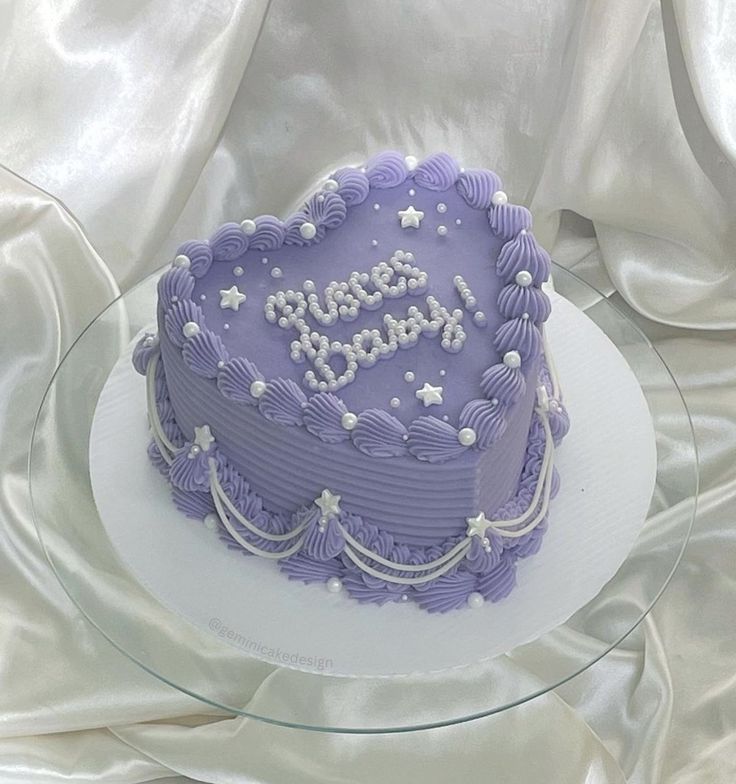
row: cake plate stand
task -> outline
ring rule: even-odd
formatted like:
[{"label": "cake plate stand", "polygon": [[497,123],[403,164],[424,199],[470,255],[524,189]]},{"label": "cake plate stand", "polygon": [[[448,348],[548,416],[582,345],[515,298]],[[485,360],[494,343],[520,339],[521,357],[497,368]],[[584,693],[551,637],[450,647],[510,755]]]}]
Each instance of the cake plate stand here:
[{"label": "cake plate stand", "polygon": [[[190,614],[171,586],[206,590],[220,578],[224,546],[213,537],[196,544],[195,554],[183,559],[175,537],[197,523],[182,517],[170,549],[161,544],[155,520],[141,519],[141,507],[130,506],[131,486],[125,475],[130,459],[120,465],[119,507],[132,510],[111,523],[109,467],[105,503],[100,496],[99,458],[95,450],[95,418],[132,339],[153,320],[157,273],[111,304],[74,343],[51,380],[35,422],[28,468],[34,520],[46,557],[65,590],[87,619],[118,649],[150,673],[186,693],[227,711],[283,726],[349,733],[401,732],[450,725],[500,712],[539,696],[573,678],[610,652],[640,623],[664,591],[683,553],[695,516],[698,488],[698,464],[692,426],[685,402],[663,359],[624,311],[572,273],[556,266],[553,274],[556,291],[613,346],[637,381],[652,419],[637,425],[631,441],[635,452],[617,443],[617,459],[607,465],[636,463],[649,478],[644,506],[626,505],[617,520],[608,507],[598,520],[558,520],[553,505],[549,537],[557,523],[595,530],[605,549],[619,529],[629,551],[607,564],[593,596],[558,608],[549,593],[537,599],[548,617],[515,636],[484,637],[495,618],[504,618],[502,603],[476,611],[460,611],[437,621],[413,607],[365,608],[341,596],[351,609],[338,605],[334,616],[355,627],[341,636],[323,628],[289,648],[273,644],[256,616],[233,627],[215,613],[204,622]],[[271,602],[267,621],[287,627],[308,609],[322,587],[290,584],[283,575],[265,572],[263,582],[221,598],[231,605],[254,603],[267,591]],[[402,642],[390,624],[407,611],[404,644],[390,652]],[[129,437],[144,464],[146,443],[132,426]],[[118,398],[117,427],[126,434],[130,414]],[[360,635],[355,662],[341,647],[355,634]],[[246,574],[254,559],[239,559],[232,568]],[[547,564],[544,545],[529,563]],[[646,429],[652,422],[654,437],[649,461]],[[607,416],[606,394],[599,402],[601,418]],[[611,444],[602,443],[597,447],[604,454]],[[134,536],[123,537],[127,523]],[[145,493],[160,493],[153,484]],[[589,452],[579,459],[596,460]],[[117,432],[119,452],[124,441]]]}]

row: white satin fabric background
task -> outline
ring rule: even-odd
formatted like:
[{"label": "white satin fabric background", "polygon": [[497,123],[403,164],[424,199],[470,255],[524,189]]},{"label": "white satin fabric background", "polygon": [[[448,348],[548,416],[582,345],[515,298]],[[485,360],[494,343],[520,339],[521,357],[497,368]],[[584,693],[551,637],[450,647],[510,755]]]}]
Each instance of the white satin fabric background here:
[{"label": "white satin fabric background", "polygon": [[[63,2],[0,0],[0,522],[0,781],[5,782],[325,782],[461,781],[714,784],[736,781],[736,609],[736,538],[734,532],[736,413],[736,91],[736,6],[727,0],[518,0],[355,2],[272,0]],[[669,362],[691,407],[701,452],[702,507],[684,562],[656,609],[617,651],[555,693],[491,718],[440,730],[389,736],[343,736],[284,729],[225,715],[156,681],[112,648],[73,608],[42,557],[30,515],[26,467],[31,426],[46,383],[61,357],[84,326],[117,295],[162,264],[182,239],[207,235],[218,223],[262,212],[283,213],[315,177],[335,162],[355,162],[386,146],[420,154],[446,148],[469,165],[495,166],[514,200],[531,205],[540,237],[557,258],[633,315]],[[259,705],[289,700],[295,688],[288,673],[259,665],[245,688]],[[342,699],[380,715],[382,695],[358,683],[318,695],[326,717]],[[563,671],[584,655],[585,639],[545,654]],[[604,614],[612,624],[634,597],[621,596]],[[646,557],[670,557],[665,533]],[[682,458],[675,442],[667,446],[674,471]],[[585,626],[594,645],[599,616]]]}]

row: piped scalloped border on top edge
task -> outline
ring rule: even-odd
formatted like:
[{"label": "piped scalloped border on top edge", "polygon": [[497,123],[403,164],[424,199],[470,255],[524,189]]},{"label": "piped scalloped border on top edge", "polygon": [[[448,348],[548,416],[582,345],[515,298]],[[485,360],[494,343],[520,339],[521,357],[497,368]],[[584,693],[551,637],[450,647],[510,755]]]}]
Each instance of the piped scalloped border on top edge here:
[{"label": "piped scalloped border on top edge", "polygon": [[[366,455],[377,458],[410,455],[423,462],[442,463],[462,456],[468,449],[485,450],[502,437],[507,427],[507,411],[525,394],[526,381],[522,368],[541,354],[543,340],[542,327],[550,312],[549,300],[540,287],[550,274],[550,257],[537,243],[531,231],[531,215],[526,208],[509,203],[497,174],[485,169],[462,169],[448,153],[436,153],[419,163],[412,157],[388,150],[371,158],[363,168],[342,167],[326,179],[301,209],[282,222],[271,214],[220,226],[207,241],[189,241],[180,246],[171,268],[159,280],[158,297],[165,311],[164,322],[168,337],[182,352],[183,359],[192,372],[215,381],[221,394],[238,403],[256,405],[264,417],[285,426],[302,426],[326,444],[348,440]],[[362,203],[373,189],[394,188],[411,178],[418,186],[442,192],[453,186],[471,208],[487,211],[491,232],[504,240],[495,270],[504,283],[497,303],[504,320],[495,333],[494,344],[502,359],[482,372],[480,383],[484,398],[472,399],[463,407],[456,426],[431,416],[417,417],[408,428],[384,409],[370,409],[357,413],[348,411],[340,398],[328,392],[317,392],[307,397],[295,382],[279,378],[266,380],[247,357],[230,357],[219,336],[207,328],[200,308],[191,298],[195,278],[204,277],[213,263],[234,261],[250,249],[273,250],[285,245],[303,246],[320,242],[328,231],[339,228],[351,206]],[[145,363],[139,356],[136,366],[145,372]]]}]

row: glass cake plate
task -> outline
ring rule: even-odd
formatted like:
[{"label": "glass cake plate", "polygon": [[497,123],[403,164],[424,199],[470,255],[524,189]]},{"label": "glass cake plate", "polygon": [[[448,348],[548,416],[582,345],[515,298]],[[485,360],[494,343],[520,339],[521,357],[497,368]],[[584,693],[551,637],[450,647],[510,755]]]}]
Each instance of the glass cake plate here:
[{"label": "glass cake plate", "polygon": [[[555,265],[554,288],[593,330],[603,335],[638,383],[653,423],[656,459],[642,508],[648,510],[643,521],[601,510],[600,519],[579,521],[597,536],[602,549],[613,549],[619,534],[625,550],[607,568],[591,594],[576,603],[555,607],[554,596],[508,598],[497,605],[432,617],[412,607],[364,607],[344,597],[328,596],[322,587],[289,582],[284,575],[231,553],[199,524],[179,514],[167,545],[153,510],[178,515],[171,504],[161,506],[155,485],[131,486],[127,468],[133,465],[152,481],[160,479],[146,461],[146,433],[135,425],[146,416],[111,383],[129,363],[122,359],[136,335],[152,324],[159,271],[111,304],[80,336],[57,369],[38,413],[32,438],[29,473],[34,521],[48,560],[70,598],[111,643],[147,671],[184,692],[230,712],[286,726],[337,732],[399,732],[459,723],[505,710],[538,696],[574,677],[615,648],[644,618],[667,586],[686,546],[696,510],[698,482],[697,456],[689,413],[667,365],[634,323],[607,298],[571,273]],[[198,594],[231,591],[220,597],[224,607],[268,606],[267,619],[245,612],[236,623],[213,603],[209,617],[186,612]],[[524,614],[534,604],[548,618],[511,635],[489,633],[489,625],[518,605]],[[623,467],[642,459],[648,424],[638,425],[628,456],[626,442],[614,448],[602,442],[593,451]],[[116,467],[95,445],[95,431],[99,431],[105,410],[120,464]],[[596,401],[603,422],[615,405],[616,387],[603,388]],[[316,612],[312,635],[281,644],[310,612]],[[577,525],[552,505],[550,528]],[[229,590],[222,574],[263,580]],[[528,562],[546,565],[544,545]],[[596,465],[596,454],[585,453],[580,460]],[[561,474],[570,491],[573,470]],[[404,645],[394,627],[405,624]],[[191,551],[181,545],[187,536],[194,537]],[[106,460],[104,489],[100,488],[100,473]]]}]

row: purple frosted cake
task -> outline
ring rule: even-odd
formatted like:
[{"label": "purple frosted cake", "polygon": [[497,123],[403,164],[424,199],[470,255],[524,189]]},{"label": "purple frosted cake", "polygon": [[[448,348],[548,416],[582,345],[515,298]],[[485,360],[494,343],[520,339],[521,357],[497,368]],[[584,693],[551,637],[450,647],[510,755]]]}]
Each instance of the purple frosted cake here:
[{"label": "purple frosted cake", "polygon": [[540,285],[549,277],[549,257],[533,238],[529,210],[509,203],[496,174],[482,169],[462,169],[447,153],[434,154],[422,161],[385,151],[361,167],[343,167],[319,183],[303,207],[283,221],[269,214],[221,226],[208,240],[185,242],[158,284],[158,334],[146,334],[135,347],[133,363],[146,378],[152,439],[148,452],[153,463],[168,479],[177,508],[213,529],[228,546],[272,561],[288,578],[346,593],[361,602],[415,602],[425,610],[441,612],[503,599],[515,585],[517,560],[538,552],[547,523],[548,506],[559,485],[553,454],[569,427],[544,332],[551,305]]}]

